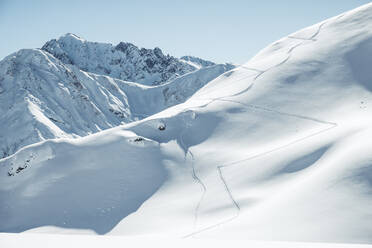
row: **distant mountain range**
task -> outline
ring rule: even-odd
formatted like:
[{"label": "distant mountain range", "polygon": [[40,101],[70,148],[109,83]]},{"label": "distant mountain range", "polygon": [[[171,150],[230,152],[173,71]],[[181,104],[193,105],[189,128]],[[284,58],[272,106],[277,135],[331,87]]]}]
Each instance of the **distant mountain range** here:
[{"label": "distant mountain range", "polygon": [[213,62],[190,56],[186,56],[179,59],[169,55],[164,55],[160,48],[157,47],[153,49],[139,48],[131,43],[121,42],[117,45],[107,44],[87,41],[73,34],[69,33],[56,40],[48,41],[41,49],[51,54],[65,64],[74,65],[84,71],[108,76],[126,81],[136,82],[146,85],[156,85],[163,84],[180,76],[204,67],[216,65]]}]

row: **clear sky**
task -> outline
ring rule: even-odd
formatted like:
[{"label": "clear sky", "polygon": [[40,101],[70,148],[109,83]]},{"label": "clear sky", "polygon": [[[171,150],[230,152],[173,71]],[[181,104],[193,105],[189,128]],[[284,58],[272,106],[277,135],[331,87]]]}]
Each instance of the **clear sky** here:
[{"label": "clear sky", "polygon": [[35,48],[40,47],[47,41],[70,32],[91,41],[106,42],[116,44],[120,41],[131,42],[138,46],[149,48],[160,47],[164,52],[175,56],[192,55],[218,62],[230,62],[243,63],[247,61],[261,49],[272,42],[295,31],[369,2],[364,0],[257,0],[253,1],[247,0],[147,0],[116,0],[59,0],[0,0],[0,59],[11,53],[23,48]]}]

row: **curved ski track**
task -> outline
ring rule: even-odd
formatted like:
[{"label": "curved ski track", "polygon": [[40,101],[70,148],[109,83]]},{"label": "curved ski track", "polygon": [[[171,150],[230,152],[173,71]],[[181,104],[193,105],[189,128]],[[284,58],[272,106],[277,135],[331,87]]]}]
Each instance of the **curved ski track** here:
[{"label": "curved ski track", "polygon": [[189,154],[191,158],[191,172],[193,180],[197,182],[201,187],[202,191],[203,191],[201,197],[198,202],[196,207],[194,211],[194,228],[196,227],[198,216],[198,212],[202,201],[206,193],[207,189],[205,185],[196,173],[195,165],[194,160],[195,162],[194,156],[189,147],[185,146],[185,144],[183,140],[183,136],[187,129],[186,127],[185,129],[180,135],[180,141],[181,145],[183,148],[185,153],[185,157],[184,158],[186,163],[187,155]]}]

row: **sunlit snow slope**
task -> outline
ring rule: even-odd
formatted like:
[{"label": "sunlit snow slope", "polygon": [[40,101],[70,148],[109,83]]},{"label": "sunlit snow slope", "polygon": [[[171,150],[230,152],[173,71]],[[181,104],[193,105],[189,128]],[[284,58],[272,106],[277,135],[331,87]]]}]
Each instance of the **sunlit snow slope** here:
[{"label": "sunlit snow slope", "polygon": [[187,101],[139,121],[75,140],[46,141],[26,147],[8,158],[0,160],[0,197],[2,204],[0,210],[0,230],[4,232],[85,232],[108,233],[114,235],[161,235],[182,237],[235,238],[241,239],[358,243],[372,243],[372,73],[370,69],[372,62],[372,3],[292,34],[270,45],[241,67],[225,73],[206,85]]}]

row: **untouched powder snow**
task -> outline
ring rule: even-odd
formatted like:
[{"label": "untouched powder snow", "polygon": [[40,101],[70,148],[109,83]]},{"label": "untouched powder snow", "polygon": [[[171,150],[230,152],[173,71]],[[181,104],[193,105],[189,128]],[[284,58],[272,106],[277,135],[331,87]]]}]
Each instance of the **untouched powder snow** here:
[{"label": "untouched powder snow", "polygon": [[[61,225],[65,228],[86,229],[91,229],[100,234],[108,232],[122,219],[134,211],[163,184],[167,177],[167,172],[161,162],[159,147],[156,142],[139,137],[132,132],[122,131],[113,133],[102,132],[82,139],[70,141],[61,139],[53,141],[44,141],[42,146],[35,145],[31,154],[27,150],[21,150],[16,156],[12,156],[1,169],[2,175],[6,170],[9,178],[17,178],[17,184],[8,184],[7,180],[1,180],[1,190],[11,190],[13,194],[6,196],[1,194],[2,203],[0,216],[3,223],[9,223],[11,228],[6,231],[21,232],[36,227],[46,225]],[[34,172],[30,174],[26,173],[21,175],[20,171],[30,169]],[[14,213],[14,206],[18,205],[24,209]],[[34,215],[39,211],[44,212],[43,216]]]},{"label": "untouched powder snow", "polygon": [[0,200],[5,203],[0,207],[0,232],[65,233],[92,233],[143,237],[152,236],[194,238],[346,243],[372,243],[372,150],[372,85],[369,67],[372,63],[372,3],[361,7],[294,33],[271,44],[244,65],[224,73],[201,88],[186,101],[140,120],[78,139],[49,140],[28,146],[0,161]]}]

